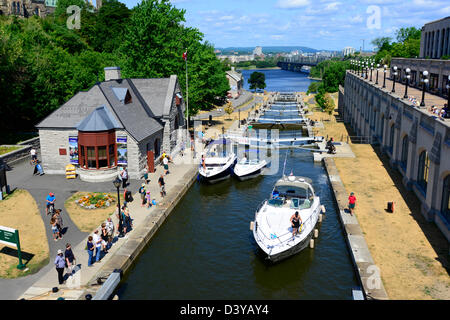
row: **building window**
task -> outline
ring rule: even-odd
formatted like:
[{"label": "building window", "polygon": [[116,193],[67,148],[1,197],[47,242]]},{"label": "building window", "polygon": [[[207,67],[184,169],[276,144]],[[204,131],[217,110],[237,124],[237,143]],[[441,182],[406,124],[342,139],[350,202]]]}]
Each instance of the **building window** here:
[{"label": "building window", "polygon": [[442,199],[441,212],[445,219],[449,222],[450,222],[450,175],[447,175],[443,183],[443,188]]},{"label": "building window", "polygon": [[419,158],[418,175],[417,182],[420,187],[424,192],[426,194],[428,179],[430,162],[427,151],[423,151],[420,155]]},{"label": "building window", "polygon": [[93,168],[97,168],[97,160],[95,152],[95,147],[87,147],[87,167],[92,169]]},{"label": "building window", "polygon": [[408,151],[409,144],[409,140],[407,135],[406,134],[403,138],[402,143],[402,150],[400,162],[400,165],[405,171],[406,172],[407,165]]},{"label": "building window", "polygon": [[105,146],[99,146],[98,149],[98,166],[99,168],[103,168],[108,167],[108,160],[107,147]]},{"label": "building window", "polygon": [[117,166],[115,133],[112,129],[111,131],[95,132],[85,132],[79,131],[78,139],[80,154],[79,163],[82,168],[89,169],[111,168],[111,167]]},{"label": "building window", "polygon": [[393,151],[394,141],[395,131],[395,127],[393,124],[390,129],[389,145],[389,149],[392,155]]}]

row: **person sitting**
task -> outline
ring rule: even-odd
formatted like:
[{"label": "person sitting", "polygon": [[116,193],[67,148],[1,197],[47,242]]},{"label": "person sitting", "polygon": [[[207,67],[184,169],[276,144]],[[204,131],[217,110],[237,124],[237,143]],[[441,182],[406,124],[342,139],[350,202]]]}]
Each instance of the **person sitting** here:
[{"label": "person sitting", "polygon": [[330,154],[334,154],[336,153],[336,149],[333,143],[333,138],[329,138],[331,139],[327,142],[326,148],[327,147],[329,155]]}]

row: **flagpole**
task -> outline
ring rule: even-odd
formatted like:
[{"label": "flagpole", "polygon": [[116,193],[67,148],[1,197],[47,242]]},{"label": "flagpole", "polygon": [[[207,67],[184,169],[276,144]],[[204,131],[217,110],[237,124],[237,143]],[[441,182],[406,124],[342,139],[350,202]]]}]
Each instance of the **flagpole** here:
[{"label": "flagpole", "polygon": [[186,101],[187,115],[186,119],[187,135],[187,140],[186,145],[189,145],[190,147],[190,142],[189,125],[189,109],[188,90],[188,75],[187,56],[187,47],[186,49],[185,63],[186,77]]}]

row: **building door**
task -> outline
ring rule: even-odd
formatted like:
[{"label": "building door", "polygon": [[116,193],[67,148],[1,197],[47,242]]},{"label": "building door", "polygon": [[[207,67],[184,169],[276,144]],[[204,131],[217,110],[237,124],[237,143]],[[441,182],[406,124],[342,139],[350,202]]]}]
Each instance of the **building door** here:
[{"label": "building door", "polygon": [[152,143],[148,143],[147,146],[147,164],[149,172],[152,173],[155,171],[155,164],[154,157],[155,157],[154,153],[153,144]]}]

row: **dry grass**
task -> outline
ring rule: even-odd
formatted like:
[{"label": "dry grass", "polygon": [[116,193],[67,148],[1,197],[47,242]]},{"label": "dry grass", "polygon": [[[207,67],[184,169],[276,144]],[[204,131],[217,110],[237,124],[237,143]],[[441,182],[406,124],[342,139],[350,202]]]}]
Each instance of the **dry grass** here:
[{"label": "dry grass", "polygon": [[[95,229],[110,216],[114,213],[116,207],[117,201],[117,195],[111,194],[115,201],[111,206],[107,208],[90,209],[84,209],[74,202],[74,201],[90,193],[88,192],[77,192],[65,201],[65,208],[71,219],[81,232],[91,232]],[[123,194],[121,194],[121,204],[123,204]]]},{"label": "dry grass", "polygon": [[[386,156],[379,157],[371,145],[353,145],[352,149],[356,156],[355,159],[336,158],[335,162],[344,185],[348,192],[354,191],[357,198],[357,206],[355,212],[362,229],[376,265],[380,268],[382,279],[389,297],[393,299],[450,299],[450,279],[447,272],[448,264],[448,244],[436,226],[425,221],[420,211],[420,203],[416,196],[402,186],[401,177],[399,173],[388,167],[388,160]],[[395,210],[393,214],[386,211],[388,201],[395,201]]]},{"label": "dry grass", "polygon": [[36,272],[48,263],[49,259],[49,249],[45,230],[45,226],[33,197],[26,190],[16,190],[4,200],[0,202],[0,225],[20,230],[19,232],[23,263],[26,264],[27,271],[22,271],[17,269],[18,261],[16,248],[0,245],[0,277],[5,278],[14,278]]}]

